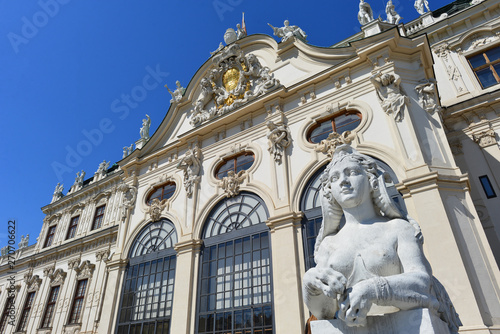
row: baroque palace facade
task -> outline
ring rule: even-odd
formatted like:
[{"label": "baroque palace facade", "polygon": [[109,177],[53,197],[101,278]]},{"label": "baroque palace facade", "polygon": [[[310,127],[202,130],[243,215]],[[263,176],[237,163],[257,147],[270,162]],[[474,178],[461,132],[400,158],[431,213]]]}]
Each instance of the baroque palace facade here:
[{"label": "baroque palace facade", "polygon": [[[313,263],[314,240],[321,222],[319,190],[321,174],[335,146],[345,143],[376,159],[391,178],[386,180],[392,199],[420,224],[425,241],[423,249],[436,277],[444,284],[463,323],[461,333],[500,333],[500,197],[500,142],[500,0],[472,1],[458,0],[440,9],[425,13],[410,23],[396,25],[376,19],[363,24],[361,32],[329,48],[309,46],[302,31],[294,25],[274,29],[282,41],[278,44],[270,35],[247,35],[229,29],[225,37],[226,43],[197,71],[186,90],[178,84],[168,113],[154,135],[149,137],[149,119],[145,120],[135,151],[127,152],[114,168],[103,162],[96,174],[86,180],[80,175],[66,196],[56,191],[52,202],[41,209],[46,214],[37,244],[16,250],[16,282],[9,281],[8,256],[0,257],[0,333],[302,333],[309,313],[302,300],[302,276]],[[9,318],[9,307],[15,299],[15,321]]]}]

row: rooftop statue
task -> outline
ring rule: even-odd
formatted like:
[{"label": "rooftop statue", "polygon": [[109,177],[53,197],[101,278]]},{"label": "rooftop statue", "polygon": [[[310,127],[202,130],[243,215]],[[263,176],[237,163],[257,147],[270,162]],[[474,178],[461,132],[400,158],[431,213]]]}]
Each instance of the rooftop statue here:
[{"label": "rooftop statue", "polygon": [[374,20],[373,15],[373,13],[371,7],[368,3],[363,0],[360,0],[359,6],[358,19],[358,20],[362,26]]},{"label": "rooftop statue", "polygon": [[[429,4],[427,0],[416,0],[414,4],[414,6],[417,11],[420,15],[423,15],[425,13],[425,9],[428,11],[430,11]],[[423,7],[425,6],[425,8]]]},{"label": "rooftop statue", "polygon": [[185,91],[185,88],[181,86],[180,81],[176,81],[176,89],[173,91],[170,90],[166,84],[165,86],[169,92],[172,96],[171,103],[178,102],[180,102],[182,99],[183,95]]},{"label": "rooftop statue", "polygon": [[[332,159],[321,177],[322,186],[320,194],[323,220],[315,245],[314,259],[317,265],[306,272],[303,279],[303,293],[306,304],[313,315],[319,319],[334,319],[350,327],[364,327],[368,323],[376,326],[367,328],[370,333],[392,333],[384,324],[384,318],[390,314],[406,310],[428,309],[446,330],[446,325],[437,316],[448,324],[449,332],[455,333],[461,324],[459,319],[444,288],[432,275],[431,268],[422,251],[423,240],[418,223],[405,215],[395,206],[387,193],[385,184],[389,177],[386,173],[382,173],[373,159],[358,152],[348,145],[341,145],[336,149]],[[345,216],[345,224],[341,227],[341,218]],[[408,326],[411,319],[404,319]]]},{"label": "rooftop statue", "polygon": [[140,130],[140,133],[141,139],[149,140],[149,131],[151,123],[151,121],[150,117],[146,114],[146,119],[143,119],[142,122],[142,126]]},{"label": "rooftop statue", "polygon": [[295,36],[300,39],[304,41],[306,41],[307,36],[305,32],[299,27],[295,25],[289,25],[289,21],[285,20],[284,22],[284,26],[280,28],[273,27],[272,25],[268,23],[269,26],[273,29],[274,33],[274,35],[280,38],[281,38],[281,42],[284,42],[290,38],[290,37]]},{"label": "rooftop statue", "polygon": [[393,0],[389,0],[386,6],[386,10],[387,20],[388,23],[397,25],[402,19],[402,17],[396,12],[395,7],[392,1]]},{"label": "rooftop statue", "polygon": [[53,195],[53,197],[51,203],[52,203],[58,200],[63,197],[63,193],[62,193],[64,188],[62,184],[58,183],[55,188]]}]

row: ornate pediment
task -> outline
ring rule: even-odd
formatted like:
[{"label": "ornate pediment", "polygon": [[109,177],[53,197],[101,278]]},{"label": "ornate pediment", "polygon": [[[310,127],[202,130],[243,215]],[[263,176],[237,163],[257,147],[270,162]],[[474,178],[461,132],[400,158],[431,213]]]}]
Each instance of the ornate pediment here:
[{"label": "ornate pediment", "polygon": [[76,270],[78,279],[91,278],[94,270],[95,269],[95,265],[91,263],[89,262],[91,261],[85,260],[78,268],[74,269]]},{"label": "ornate pediment", "polygon": [[191,125],[198,126],[205,122],[234,110],[244,104],[258,97],[279,86],[279,82],[273,75],[269,73],[270,69],[262,66],[257,58],[253,53],[245,54],[240,48],[238,44],[231,44],[218,52],[212,59],[212,66],[207,72],[206,76],[201,79],[200,86],[201,90],[196,100],[193,104],[194,107],[191,112]]}]

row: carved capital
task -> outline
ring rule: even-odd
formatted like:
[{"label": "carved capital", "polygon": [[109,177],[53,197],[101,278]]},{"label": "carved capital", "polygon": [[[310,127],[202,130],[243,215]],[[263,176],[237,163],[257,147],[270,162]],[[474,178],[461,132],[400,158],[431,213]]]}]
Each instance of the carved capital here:
[{"label": "carved capital", "polygon": [[28,279],[26,279],[26,274],[25,277],[25,281],[28,291],[37,291],[41,285],[42,279],[40,279],[38,275],[35,275],[31,277]]},{"label": "carved capital", "polygon": [[53,274],[49,275],[49,278],[51,282],[50,285],[52,286],[63,285],[66,277],[67,275],[68,274],[61,269],[57,269]]},{"label": "carved capital", "polygon": [[78,258],[70,259],[68,262],[68,268],[71,269],[75,269],[80,263],[81,259],[79,256]]},{"label": "carved capital", "polygon": [[95,255],[96,257],[96,261],[103,261],[107,262],[109,257],[110,251],[109,249],[104,249],[106,250],[97,251]]},{"label": "carved capital", "polygon": [[475,134],[473,134],[473,140],[481,146],[482,148],[497,144],[496,135],[495,131],[492,129],[488,129],[488,130]]},{"label": "carved capital", "polygon": [[55,270],[55,265],[50,265],[52,266],[48,266],[43,269],[44,278],[45,277],[49,277],[50,279],[50,274],[51,276],[54,272]]}]

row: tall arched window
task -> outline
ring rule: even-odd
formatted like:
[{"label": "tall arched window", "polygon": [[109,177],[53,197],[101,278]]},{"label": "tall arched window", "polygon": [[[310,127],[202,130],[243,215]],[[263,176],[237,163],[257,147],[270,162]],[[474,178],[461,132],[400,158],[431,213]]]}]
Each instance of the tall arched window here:
[{"label": "tall arched window", "polygon": [[[320,178],[327,165],[324,165],[314,174],[308,182],[302,196],[301,203],[301,210],[304,214],[302,225],[304,254],[305,258],[306,270],[316,265],[314,261],[314,247],[316,240],[322,221],[322,216],[320,198],[320,189],[321,185]],[[397,190],[394,185],[397,181],[396,175],[390,167],[382,161],[372,157],[376,162],[379,167],[379,172],[388,172],[394,183],[386,183],[388,193],[392,200],[406,213],[406,209],[402,197]]]},{"label": "tall arched window", "polygon": [[201,254],[196,323],[197,333],[261,333],[273,333],[273,308],[272,301],[270,240],[268,229],[265,222],[268,218],[268,213],[264,203],[258,196],[249,193],[243,192],[236,196],[222,201],[213,209],[205,223],[203,233],[204,247]]},{"label": "tall arched window", "polygon": [[174,225],[168,219],[148,224],[143,228],[135,239],[129,254],[129,263],[125,273],[117,330],[117,334],[140,333],[169,333],[173,295],[176,260],[176,254],[173,247],[177,241],[177,236]]}]

